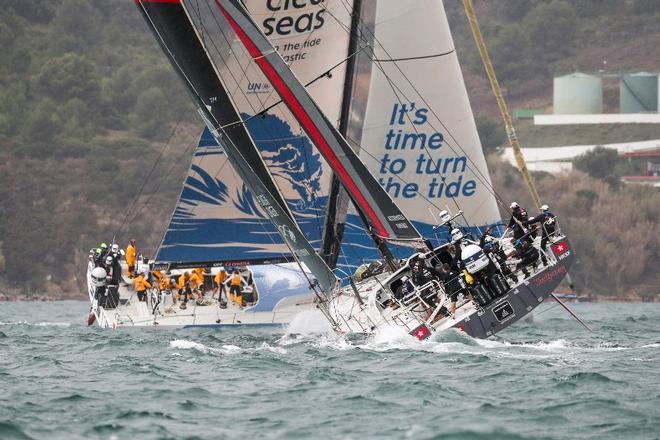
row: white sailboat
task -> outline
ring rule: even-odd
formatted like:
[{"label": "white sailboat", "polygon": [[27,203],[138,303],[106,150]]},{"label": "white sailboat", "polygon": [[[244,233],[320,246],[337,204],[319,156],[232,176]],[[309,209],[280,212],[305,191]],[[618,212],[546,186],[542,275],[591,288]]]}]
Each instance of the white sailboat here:
[{"label": "white sailboat", "polygon": [[[544,300],[565,275],[573,258],[567,239],[556,230],[547,249],[539,249],[539,238],[525,240],[546,257],[547,264],[518,265],[524,272],[516,279],[489,253],[471,241],[487,226],[498,225],[497,198],[490,181],[441,1],[405,2],[308,2],[318,10],[302,14],[295,2],[269,3],[260,11],[235,0],[143,0],[136,2],[158,40],[191,93],[215,141],[221,146],[230,164],[252,194],[252,206],[273,223],[269,237],[276,231],[286,260],[302,280],[300,294],[317,300],[306,303],[320,310],[338,332],[370,332],[387,325],[401,326],[421,339],[438,330],[455,327],[477,337],[488,337],[515,322]],[[296,65],[312,47],[337,42],[337,33],[320,36],[316,32],[332,19],[346,36],[343,55],[330,51],[315,76],[297,72]],[[454,229],[454,259],[466,270],[449,281],[432,274],[422,283],[415,270],[435,267],[448,255],[450,229]],[[187,264],[172,257],[176,224],[165,236],[155,267],[172,269]],[[374,263],[355,280],[349,273],[366,252],[373,254],[377,248],[387,264]],[[311,157],[320,162],[313,175],[326,180],[321,184],[311,178],[310,170],[293,175],[281,171]],[[322,78],[337,77],[337,66],[348,65],[343,93],[329,92]],[[266,33],[286,34],[298,26],[307,34],[303,40],[290,46]],[[271,124],[284,125],[291,136],[285,144],[269,150],[259,143],[284,140]],[[323,107],[323,100],[313,92],[343,97],[333,113]],[[227,259],[201,258],[195,249],[191,258],[207,266],[232,264]],[[309,221],[324,224],[321,242],[304,225]],[[421,30],[402,39],[399,31],[402,22]],[[291,209],[290,189],[303,196],[299,209]],[[495,238],[505,253],[512,247],[507,238]],[[276,280],[281,270],[271,264],[268,273]],[[459,303],[455,313],[450,314],[452,296]],[[151,326],[169,318],[153,316]],[[325,187],[326,201],[314,194]],[[260,299],[271,293],[259,288]],[[345,230],[341,251],[336,246]],[[316,210],[312,214],[303,212],[310,205]],[[268,160],[283,154],[288,160]],[[243,260],[252,253],[242,250]],[[205,220],[216,221],[215,213]],[[205,325],[198,321],[186,325]],[[353,207],[347,212],[349,198]]]}]

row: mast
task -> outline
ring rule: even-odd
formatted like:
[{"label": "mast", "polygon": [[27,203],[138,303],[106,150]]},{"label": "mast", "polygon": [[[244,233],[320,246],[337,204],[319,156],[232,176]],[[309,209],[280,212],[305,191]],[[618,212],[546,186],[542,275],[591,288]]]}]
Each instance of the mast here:
[{"label": "mast", "polygon": [[[321,254],[330,268],[336,267],[343,239],[346,217],[349,204],[348,192],[342,187],[338,176],[333,172],[331,183],[323,235]],[[338,132],[347,140],[350,122],[350,116],[356,67],[358,56],[353,56],[357,50],[359,39],[359,31],[362,13],[362,0],[354,0],[349,40],[348,53],[349,58],[347,63]],[[362,220],[367,228],[369,234],[388,264],[392,265],[393,257],[387,245],[377,236],[373,234],[365,218],[359,212]]]},{"label": "mast", "polygon": [[531,176],[529,172],[523,155],[520,146],[507,105],[502,95],[500,87],[481,33],[471,0],[463,0],[464,6],[470,27],[483,63],[493,92],[497,101],[499,109],[504,121],[509,142],[513,150],[517,165],[526,183],[531,196],[537,208],[540,208],[541,204],[539,196]]}]

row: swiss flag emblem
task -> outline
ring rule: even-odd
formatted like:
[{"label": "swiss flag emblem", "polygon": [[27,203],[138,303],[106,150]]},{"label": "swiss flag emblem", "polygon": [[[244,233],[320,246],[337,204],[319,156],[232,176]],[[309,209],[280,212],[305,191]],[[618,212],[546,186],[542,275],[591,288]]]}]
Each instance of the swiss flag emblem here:
[{"label": "swiss flag emblem", "polygon": [[419,340],[423,340],[430,336],[431,333],[429,329],[425,324],[421,324],[421,325],[417,327],[409,333],[414,336]]},{"label": "swiss flag emblem", "polygon": [[553,245],[552,247],[554,254],[558,256],[568,251],[568,247],[565,241],[561,241]]}]

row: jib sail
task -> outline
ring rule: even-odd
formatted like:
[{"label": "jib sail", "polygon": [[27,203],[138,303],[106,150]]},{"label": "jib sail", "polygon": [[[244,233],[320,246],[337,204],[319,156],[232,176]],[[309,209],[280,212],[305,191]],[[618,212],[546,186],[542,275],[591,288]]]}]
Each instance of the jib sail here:
[{"label": "jib sail", "polygon": [[487,167],[444,8],[441,2],[421,2],[413,0],[378,1],[375,13],[375,32],[371,35],[367,32],[363,38],[372,37],[373,43],[369,91],[358,89],[357,93],[368,92],[368,100],[361,138],[360,158],[396,203],[425,237],[435,235],[433,228],[438,211],[447,208],[453,211],[463,210],[472,226],[492,225],[500,218]]}]

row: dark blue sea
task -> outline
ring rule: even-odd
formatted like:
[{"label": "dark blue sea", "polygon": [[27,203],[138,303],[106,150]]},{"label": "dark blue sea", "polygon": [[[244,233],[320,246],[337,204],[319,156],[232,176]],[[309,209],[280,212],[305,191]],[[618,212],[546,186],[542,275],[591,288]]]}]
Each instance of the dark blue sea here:
[{"label": "dark blue sea", "polygon": [[574,304],[570,306],[596,330],[589,334],[553,303],[540,305],[532,322],[518,323],[493,340],[476,340],[454,331],[434,336],[433,340],[419,342],[391,328],[365,340],[312,332],[319,324],[305,315],[288,328],[215,330],[102,330],[86,325],[88,306],[83,302],[27,303],[0,303],[0,439],[222,439],[283,438],[384,439],[660,439],[660,304]]}]

